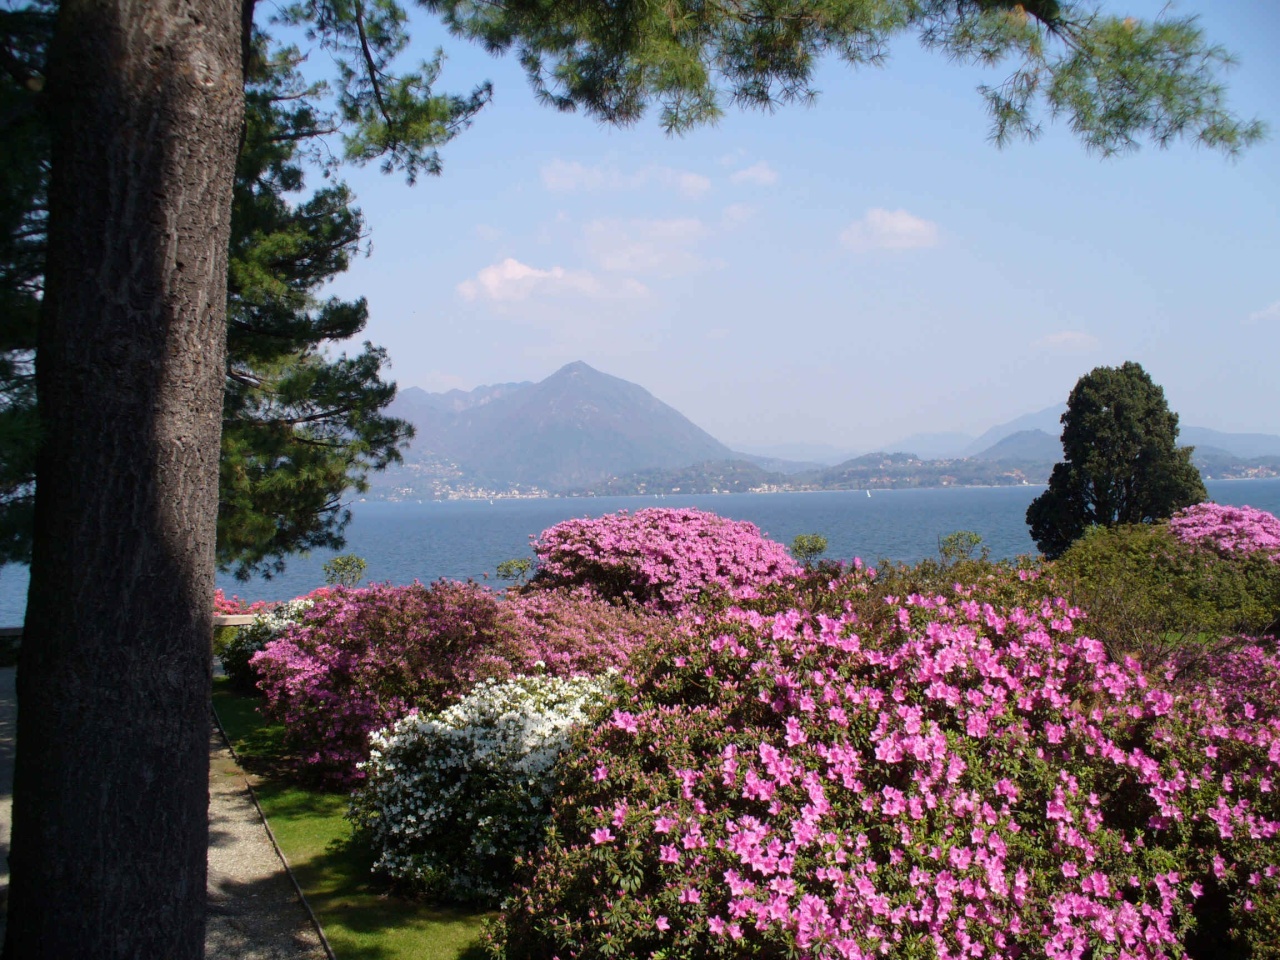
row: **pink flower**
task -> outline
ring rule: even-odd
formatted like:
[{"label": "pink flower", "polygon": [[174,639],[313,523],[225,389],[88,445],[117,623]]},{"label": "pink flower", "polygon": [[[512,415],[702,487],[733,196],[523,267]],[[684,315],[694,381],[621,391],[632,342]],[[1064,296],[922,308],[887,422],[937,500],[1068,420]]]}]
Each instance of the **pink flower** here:
[{"label": "pink flower", "polygon": [[634,734],[638,732],[637,718],[632,714],[624,711],[614,710],[611,723],[614,727],[622,730],[627,733]]}]

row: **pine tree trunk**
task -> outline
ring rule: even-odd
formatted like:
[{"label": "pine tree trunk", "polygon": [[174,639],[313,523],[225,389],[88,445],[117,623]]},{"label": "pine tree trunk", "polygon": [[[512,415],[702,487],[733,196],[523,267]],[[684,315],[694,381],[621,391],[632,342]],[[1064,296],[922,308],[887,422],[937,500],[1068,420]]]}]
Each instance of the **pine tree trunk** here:
[{"label": "pine tree trunk", "polygon": [[242,120],[242,6],[237,0],[62,0],[48,86],[54,134],[46,292],[39,331],[37,377],[43,444],[37,467],[36,524],[27,615],[18,676],[19,710],[6,958],[193,958],[203,956],[207,842],[208,695],[230,197]]}]

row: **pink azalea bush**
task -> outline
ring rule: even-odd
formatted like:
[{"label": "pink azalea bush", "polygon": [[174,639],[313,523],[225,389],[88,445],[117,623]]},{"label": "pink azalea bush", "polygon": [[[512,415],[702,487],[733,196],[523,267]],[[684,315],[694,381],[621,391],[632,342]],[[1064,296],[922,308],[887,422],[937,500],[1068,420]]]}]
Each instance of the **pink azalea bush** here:
[{"label": "pink azalea bush", "polygon": [[370,732],[394,723],[413,709],[431,713],[457,701],[481,680],[530,673],[571,676],[625,666],[634,652],[663,628],[641,611],[621,609],[587,593],[564,591],[505,600],[482,586],[441,580],[429,586],[330,588],[329,595],[298,614],[300,619],[249,660],[265,699],[263,712],[282,723],[296,769],[308,777],[339,785],[350,785],[363,777],[357,766],[368,757]]},{"label": "pink azalea bush", "polygon": [[234,595],[228,598],[222,589],[218,588],[214,592],[213,605],[214,613],[220,615],[246,615],[268,609],[272,605],[264,601],[257,601],[251,604]]},{"label": "pink azalea bush", "polygon": [[1266,511],[1246,506],[1239,507],[1206,502],[1191,506],[1177,512],[1169,521],[1169,528],[1179,540],[1185,543],[1208,545],[1225,557],[1244,557],[1260,555],[1275,563],[1280,563],[1280,519]]},{"label": "pink azalea bush", "polygon": [[1280,662],[1259,646],[1224,655],[1220,678],[1172,691],[1132,661],[1114,663],[1064,600],[1042,599],[1022,606],[963,590],[943,596],[881,596],[857,570],[831,585],[821,612],[759,604],[686,621],[686,634],[587,727],[560,767],[560,784],[543,850],[530,858],[490,937],[492,954],[506,958],[702,957],[1139,958],[1246,956],[1269,935],[1280,877]]},{"label": "pink azalea bush", "polygon": [[611,668],[623,669],[629,666],[636,655],[656,640],[672,633],[672,621],[650,612],[609,602],[586,588],[517,592],[504,601],[503,608],[511,617],[511,629],[518,641],[504,653],[512,674],[545,673],[552,676],[567,677],[600,674]]},{"label": "pink azalea bush", "polygon": [[320,587],[306,595],[289,601],[273,603],[259,602],[243,610],[254,615],[253,622],[234,629],[233,636],[217,646],[216,653],[232,686],[240,692],[253,692],[257,690],[258,675],[252,664],[253,657],[265,648],[267,644],[282,634],[298,620],[302,614],[331,593],[331,587]]},{"label": "pink azalea bush", "polygon": [[712,590],[741,595],[794,574],[800,570],[784,545],[765,538],[753,524],[731,520],[698,510],[653,508],[630,513],[624,511],[594,519],[571,519],[547,529],[532,543],[539,562],[539,582],[553,585],[588,585],[608,598],[630,598],[658,610],[679,611]]}]

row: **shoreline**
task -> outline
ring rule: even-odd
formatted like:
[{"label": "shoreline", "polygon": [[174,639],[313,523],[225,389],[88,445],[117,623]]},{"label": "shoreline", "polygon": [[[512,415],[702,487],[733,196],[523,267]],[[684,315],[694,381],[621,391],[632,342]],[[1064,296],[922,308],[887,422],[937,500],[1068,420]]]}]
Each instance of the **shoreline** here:
[{"label": "shoreline", "polygon": [[[350,504],[369,503],[423,504],[436,503],[498,501],[555,501],[611,499],[643,499],[647,500],[698,497],[755,496],[816,494],[865,494],[869,489],[873,494],[914,491],[989,489],[1034,489],[1047,487],[1047,483],[1021,483],[1017,484],[966,484],[884,487],[796,489],[701,492],[681,492],[657,494],[607,493],[526,495],[500,494],[435,498],[401,498],[361,497]],[[1280,478],[1237,478],[1246,480]]]}]

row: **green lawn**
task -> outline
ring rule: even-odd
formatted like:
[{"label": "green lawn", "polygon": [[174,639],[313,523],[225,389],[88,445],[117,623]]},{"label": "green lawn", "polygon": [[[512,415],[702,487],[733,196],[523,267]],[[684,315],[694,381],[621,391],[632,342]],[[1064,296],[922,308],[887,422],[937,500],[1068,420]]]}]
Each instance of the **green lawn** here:
[{"label": "green lawn", "polygon": [[370,873],[371,855],[352,840],[350,826],[344,818],[347,796],[303,789],[276,775],[279,762],[282,727],[267,723],[256,711],[257,698],[236,695],[221,677],[214,681],[213,705],[244,767],[254,778],[254,787],[271,827],[339,960],[477,960],[484,955],[478,944],[484,913],[429,905],[390,894]]}]

